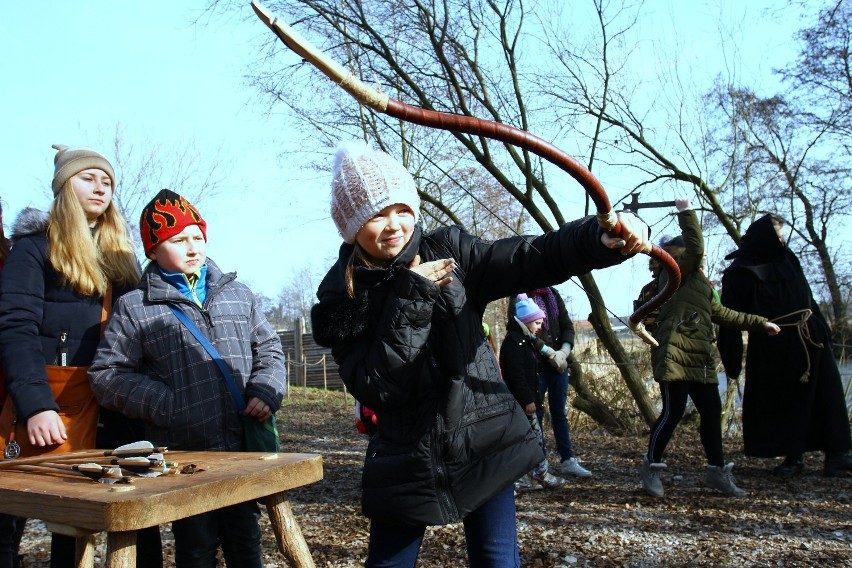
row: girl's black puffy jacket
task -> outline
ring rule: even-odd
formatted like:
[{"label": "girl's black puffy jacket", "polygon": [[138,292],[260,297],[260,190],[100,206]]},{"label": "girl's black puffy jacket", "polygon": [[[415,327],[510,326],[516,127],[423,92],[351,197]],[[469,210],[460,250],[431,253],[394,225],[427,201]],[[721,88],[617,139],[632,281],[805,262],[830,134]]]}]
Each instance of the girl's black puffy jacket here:
[{"label": "girl's black puffy jacket", "polygon": [[[68,366],[90,366],[100,339],[100,328],[102,297],[82,295],[61,282],[61,277],[51,265],[47,255],[47,213],[33,209],[25,209],[16,221],[12,233],[13,246],[4,268],[0,275],[0,358],[3,362],[9,393],[14,399],[18,416],[26,418],[45,410],[59,410],[48,385],[45,364],[58,364],[57,357],[60,333],[67,335]],[[128,289],[114,288],[112,294],[113,302]]]},{"label": "girl's black puffy jacket", "polygon": [[[544,457],[526,417],[500,377],[497,361],[483,334],[482,315],[488,302],[520,292],[558,283],[595,268],[616,264],[626,258],[600,244],[601,230],[591,216],[539,237],[516,237],[487,243],[453,226],[424,235],[417,225],[410,241],[390,266],[378,268],[355,267],[355,299],[346,294],[345,271],[354,246],[343,244],[337,263],[331,268],[318,289],[319,302],[312,310],[313,336],[320,345],[331,347],[343,381],[359,401],[376,411],[379,432],[370,439],[364,467],[362,505],[365,516],[381,522],[434,525],[458,521],[527,472]],[[422,262],[453,257],[457,264],[452,283],[442,288],[406,268],[418,253]]]}]

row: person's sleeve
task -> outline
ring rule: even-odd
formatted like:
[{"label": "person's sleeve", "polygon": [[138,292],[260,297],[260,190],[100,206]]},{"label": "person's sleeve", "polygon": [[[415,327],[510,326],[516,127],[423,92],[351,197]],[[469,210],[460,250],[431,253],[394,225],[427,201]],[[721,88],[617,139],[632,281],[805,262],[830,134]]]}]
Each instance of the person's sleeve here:
[{"label": "person's sleeve", "polygon": [[[717,347],[727,376],[731,378],[738,378],[742,371],[742,365],[744,350],[742,332],[738,329],[726,327],[720,327],[717,339]],[[727,308],[738,311],[745,312],[748,307],[747,297],[749,293],[743,288],[752,284],[745,280],[736,272],[723,274],[722,282],[721,305]]]},{"label": "person's sleeve", "polygon": [[143,420],[164,428],[169,426],[175,396],[164,382],[155,380],[140,371],[143,360],[143,330],[121,297],[115,306],[88,373],[89,382],[96,398],[102,406],[121,413],[130,418]]},{"label": "person's sleeve", "polygon": [[553,289],[554,296],[555,296],[559,312],[559,320],[560,336],[555,343],[556,343],[557,348],[561,348],[562,345],[566,343],[573,349],[575,338],[575,331],[573,323],[568,313],[563,300],[559,292]]},{"label": "person's sleeve", "polygon": [[12,398],[18,416],[28,418],[38,412],[46,410],[59,410],[48,384],[42,343],[39,332],[44,312],[45,293],[44,278],[47,260],[34,239],[25,238],[16,242],[9,255],[0,276],[0,358],[3,362],[7,391]]},{"label": "person's sleeve", "polygon": [[563,225],[558,229],[537,237],[517,236],[490,242],[480,239],[460,230],[446,231],[446,237],[457,242],[438,243],[439,247],[455,252],[458,265],[465,275],[464,283],[468,296],[482,306],[498,299],[525,291],[559,284],[574,276],[587,273],[592,270],[616,265],[633,256],[625,256],[616,250],[607,248],[600,240],[603,233],[595,217],[591,216]]},{"label": "person's sleeve", "polygon": [[508,301],[507,312],[507,316],[506,323],[511,322],[516,315],[516,310],[517,296],[518,295],[514,294],[509,297]]},{"label": "person's sleeve", "polygon": [[245,390],[246,401],[254,397],[261,399],[275,412],[280,408],[283,397],[286,393],[286,372],[285,357],[279,337],[260,310],[252,294],[252,305],[250,322],[252,343],[252,372]]},{"label": "person's sleeve", "polygon": [[768,320],[765,317],[733,310],[724,306],[714,298],[711,301],[711,320],[715,323],[725,327],[756,332],[762,332]]},{"label": "person's sleeve", "polygon": [[681,234],[684,240],[684,246],[685,250],[678,262],[682,274],[686,275],[700,270],[704,254],[704,241],[700,223],[694,209],[688,209],[677,214],[679,225],[681,229]]},{"label": "person's sleeve", "polygon": [[419,392],[433,387],[421,380],[421,376],[434,377],[435,373],[421,374],[423,366],[428,364],[426,351],[429,335],[431,331],[433,311],[440,289],[436,284],[408,270],[401,270],[395,276],[392,290],[385,302],[379,320],[372,330],[355,340],[337,343],[332,349],[332,354],[338,364],[341,377],[356,399],[375,410],[408,403]]}]

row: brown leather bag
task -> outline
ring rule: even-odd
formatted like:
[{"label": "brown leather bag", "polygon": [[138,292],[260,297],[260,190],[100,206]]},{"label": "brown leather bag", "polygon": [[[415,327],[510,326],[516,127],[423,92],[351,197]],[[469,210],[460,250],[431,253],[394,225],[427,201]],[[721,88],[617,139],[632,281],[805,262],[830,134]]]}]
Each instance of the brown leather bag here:
[{"label": "brown leather bag", "polygon": [[[11,395],[7,395],[0,412],[0,444],[4,449],[4,458],[39,456],[45,454],[65,452],[95,447],[98,416],[100,407],[91,390],[87,375],[88,367],[81,367],[46,365],[48,382],[59,409],[58,413],[65,426],[67,438],[61,445],[35,446],[30,444],[26,427],[26,421],[18,421]],[[109,287],[103,299],[101,315],[101,337],[103,334],[111,305],[111,287]]]}]

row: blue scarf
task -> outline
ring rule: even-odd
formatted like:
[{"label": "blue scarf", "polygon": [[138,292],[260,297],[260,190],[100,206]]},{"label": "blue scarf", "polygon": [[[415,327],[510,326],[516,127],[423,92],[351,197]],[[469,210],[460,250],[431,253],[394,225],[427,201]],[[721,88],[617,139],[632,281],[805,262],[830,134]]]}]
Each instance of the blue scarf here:
[{"label": "blue scarf", "polygon": [[202,307],[206,298],[206,286],[207,264],[204,264],[198,272],[191,275],[187,275],[183,273],[167,273],[158,265],[159,272],[165,280],[173,285],[184,295],[200,307]]}]

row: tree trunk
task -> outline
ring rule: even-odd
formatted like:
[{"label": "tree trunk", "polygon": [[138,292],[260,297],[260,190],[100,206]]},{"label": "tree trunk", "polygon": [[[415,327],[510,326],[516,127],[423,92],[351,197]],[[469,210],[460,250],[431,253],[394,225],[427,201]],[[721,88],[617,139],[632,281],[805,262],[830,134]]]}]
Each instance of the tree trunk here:
[{"label": "tree trunk", "polygon": [[738,393],[738,383],[734,380],[728,379],[727,382],[725,398],[723,402],[721,421],[720,427],[724,435],[728,435],[732,427],[736,420],[735,411],[735,404]]},{"label": "tree trunk", "polygon": [[600,292],[592,275],[588,273],[579,277],[590,303],[591,309],[589,320],[603,345],[617,365],[624,380],[636,403],[638,410],[648,426],[652,426],[656,419],[657,412],[649,397],[643,381],[635,368],[631,363],[624,348],[616,336],[610,324]]},{"label": "tree trunk", "polygon": [[629,432],[628,426],[599,399],[592,394],[585,381],[582,366],[575,361],[570,364],[570,385],[575,391],[577,396],[572,400],[572,405],[589,416],[613,435],[623,435]]}]

